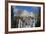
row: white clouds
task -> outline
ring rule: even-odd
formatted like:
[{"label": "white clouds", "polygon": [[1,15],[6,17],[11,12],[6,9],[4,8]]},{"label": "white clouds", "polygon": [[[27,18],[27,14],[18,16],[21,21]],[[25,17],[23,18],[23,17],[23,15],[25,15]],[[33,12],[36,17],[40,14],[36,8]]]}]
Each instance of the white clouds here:
[{"label": "white clouds", "polygon": [[19,9],[14,9],[14,16],[18,16],[16,15],[21,16],[26,17],[24,16],[29,17],[27,16],[35,17],[35,13],[33,13],[33,11],[28,12],[27,10],[21,10],[20,9],[21,14],[20,14],[16,12],[20,10]]},{"label": "white clouds", "polygon": [[28,16],[35,17],[34,13],[33,12],[29,12],[26,10],[25,9],[21,15],[22,16]]}]

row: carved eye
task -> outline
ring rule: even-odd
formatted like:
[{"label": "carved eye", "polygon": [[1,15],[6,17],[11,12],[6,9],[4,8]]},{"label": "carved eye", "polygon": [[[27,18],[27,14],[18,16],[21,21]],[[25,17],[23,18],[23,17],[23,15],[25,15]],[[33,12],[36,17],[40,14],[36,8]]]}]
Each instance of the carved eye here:
[{"label": "carved eye", "polygon": [[35,19],[33,17],[30,19]]}]

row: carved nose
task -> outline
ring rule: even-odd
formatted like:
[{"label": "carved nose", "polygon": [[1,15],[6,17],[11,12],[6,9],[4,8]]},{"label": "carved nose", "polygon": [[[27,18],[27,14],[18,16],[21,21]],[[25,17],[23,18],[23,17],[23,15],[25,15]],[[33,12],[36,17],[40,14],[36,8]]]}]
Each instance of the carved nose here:
[{"label": "carved nose", "polygon": [[28,25],[27,22],[26,25]]}]

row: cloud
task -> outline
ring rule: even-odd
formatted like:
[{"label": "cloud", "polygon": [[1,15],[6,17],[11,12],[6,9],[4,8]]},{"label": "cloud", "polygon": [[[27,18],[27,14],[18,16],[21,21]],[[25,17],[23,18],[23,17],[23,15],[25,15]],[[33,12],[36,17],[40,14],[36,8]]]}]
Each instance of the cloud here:
[{"label": "cloud", "polygon": [[30,12],[29,12],[26,10],[25,9],[21,15],[22,16],[26,16],[29,17],[27,16],[35,17],[35,15],[32,11]]}]

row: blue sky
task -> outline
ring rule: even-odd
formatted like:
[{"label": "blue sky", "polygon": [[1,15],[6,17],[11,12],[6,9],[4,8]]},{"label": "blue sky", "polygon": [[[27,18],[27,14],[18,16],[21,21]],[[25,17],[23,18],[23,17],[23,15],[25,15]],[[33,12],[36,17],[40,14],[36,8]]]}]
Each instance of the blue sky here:
[{"label": "blue sky", "polygon": [[13,8],[13,12],[15,16],[16,14],[16,9],[21,10],[25,10],[29,12],[37,13],[38,14],[39,13],[39,9],[42,9],[40,7],[32,6],[12,6]]},{"label": "blue sky", "polygon": [[14,8],[13,12],[17,11],[16,10],[16,9],[21,10],[25,10],[29,12],[38,13],[39,13],[39,9],[42,9],[40,7],[32,6],[13,6]]},{"label": "blue sky", "polygon": [[15,6],[15,9],[23,10],[27,10],[28,12],[32,12],[31,11],[35,13],[39,13],[39,11],[40,7],[30,6]]}]

